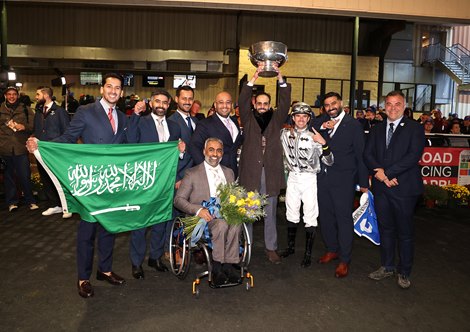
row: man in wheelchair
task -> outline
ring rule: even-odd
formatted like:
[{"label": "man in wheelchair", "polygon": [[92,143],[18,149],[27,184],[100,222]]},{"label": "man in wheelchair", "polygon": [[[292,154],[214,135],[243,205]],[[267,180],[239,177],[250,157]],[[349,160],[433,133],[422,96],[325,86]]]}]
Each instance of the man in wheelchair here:
[{"label": "man in wheelchair", "polygon": [[221,219],[215,219],[210,213],[208,209],[202,207],[202,201],[209,201],[211,197],[216,197],[218,185],[233,182],[234,180],[234,174],[232,170],[220,164],[223,154],[223,144],[221,140],[217,138],[209,138],[205,141],[203,153],[205,158],[204,162],[192,168],[187,171],[175,196],[174,203],[175,207],[187,214],[192,215],[196,215],[208,222],[208,226],[212,236],[211,240],[213,245],[212,254],[212,281],[215,287],[223,286],[228,283],[241,283],[241,277],[240,272],[236,270],[233,264],[238,264],[240,260],[239,255],[239,241],[241,230],[241,225],[234,226],[227,224],[225,220]]}]

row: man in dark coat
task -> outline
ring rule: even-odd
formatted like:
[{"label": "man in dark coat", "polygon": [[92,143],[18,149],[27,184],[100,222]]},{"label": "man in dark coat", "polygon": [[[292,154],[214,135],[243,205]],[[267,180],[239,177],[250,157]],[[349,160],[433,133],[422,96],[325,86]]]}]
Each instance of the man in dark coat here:
[{"label": "man in dark coat", "polygon": [[[248,190],[258,190],[263,194],[268,194],[268,204],[266,208],[266,216],[264,220],[264,235],[267,258],[277,265],[281,260],[277,252],[277,237],[276,220],[277,198],[281,189],[286,187],[280,137],[280,131],[289,111],[291,95],[291,86],[285,82],[279,70],[278,72],[279,100],[277,111],[273,111],[270,107],[271,103],[271,98],[269,94],[262,92],[256,96],[253,111],[251,102],[253,85],[257,79],[262,67],[260,66],[247,84],[243,86],[239,98],[240,115],[244,130],[244,142],[240,158],[239,183]],[[249,227],[250,234],[253,228]]]},{"label": "man in dark coat", "polygon": [[367,193],[368,183],[368,172],[363,160],[364,142],[364,135],[362,125],[342,110],[342,97],[337,92],[328,92],[324,98],[324,107],[326,114],[322,117],[324,121],[319,129],[324,128],[322,132],[335,158],[334,164],[330,166],[324,166],[318,176],[318,195],[321,231],[327,251],[317,262],[324,264],[339,258],[340,262],[335,271],[335,276],[339,278],[347,277],[351,258],[353,239],[353,222],[352,217],[355,188],[358,183],[362,191]]},{"label": "man in dark coat", "polygon": [[[36,99],[37,103],[36,108],[36,112],[34,118],[34,130],[33,135],[38,139],[44,141],[50,141],[57,137],[61,136],[69,125],[70,120],[69,115],[63,108],[58,106],[52,99],[53,95],[53,90],[47,86],[42,86],[37,89],[36,94]],[[41,213],[43,214],[41,215],[48,216],[58,213],[63,213],[63,218],[69,218],[73,215],[68,212],[63,212],[58,193],[56,188],[43,166],[39,163],[37,163],[38,170],[43,184],[43,190],[48,200],[49,208]]]},{"label": "man in dark coat", "polygon": [[409,277],[411,273],[414,253],[414,230],[413,215],[418,198],[423,193],[424,187],[418,163],[424,150],[425,140],[423,127],[418,123],[404,116],[404,112],[406,104],[404,94],[399,91],[393,91],[386,96],[385,105],[387,120],[373,128],[368,138],[364,156],[365,162],[370,171],[375,176],[372,180],[372,189],[375,196],[375,207],[378,221],[381,240],[381,267],[368,276],[374,280],[380,280],[393,276],[396,268],[395,261],[395,253],[397,249],[399,254],[398,275],[398,285],[403,289],[409,288],[411,284]]},{"label": "man in dark coat", "polygon": [[[145,116],[141,116],[146,109],[146,102],[140,101],[135,104],[134,111],[130,118],[127,133],[127,143],[140,143],[161,142],[176,141],[180,140],[178,146],[180,153],[180,161],[177,165],[181,166],[185,148],[185,144],[181,139],[181,130],[177,123],[171,121],[167,121],[165,115],[171,100],[170,94],[165,89],[157,89],[152,94],[150,98],[149,105],[151,109],[151,113]],[[161,222],[149,227],[145,227],[131,232],[130,241],[130,256],[132,267],[132,274],[135,279],[144,279],[144,271],[142,267],[146,252],[147,247],[146,234],[147,228],[149,228],[150,234],[150,250],[148,262],[148,266],[154,268],[160,272],[165,272],[169,270],[161,260],[164,253],[165,239],[169,238],[171,230],[171,220]]]},{"label": "man in dark coat", "polygon": [[205,159],[203,153],[204,143],[208,137],[218,137],[223,143],[224,149],[224,153],[220,164],[232,169],[236,179],[238,175],[238,167],[237,154],[242,142],[242,137],[238,122],[230,117],[233,105],[232,96],[227,92],[221,92],[217,94],[214,102],[216,111],[213,115],[199,122],[195,131],[191,138],[188,151],[191,155],[195,165],[202,163]]}]

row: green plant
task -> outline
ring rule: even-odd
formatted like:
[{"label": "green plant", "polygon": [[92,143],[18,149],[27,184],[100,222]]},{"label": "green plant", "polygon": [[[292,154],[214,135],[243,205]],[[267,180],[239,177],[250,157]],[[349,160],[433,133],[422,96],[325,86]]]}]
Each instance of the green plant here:
[{"label": "green plant", "polygon": [[424,193],[423,195],[425,200],[442,201],[446,201],[448,198],[448,191],[444,189],[444,188],[437,185],[434,185],[426,184],[424,188]]}]

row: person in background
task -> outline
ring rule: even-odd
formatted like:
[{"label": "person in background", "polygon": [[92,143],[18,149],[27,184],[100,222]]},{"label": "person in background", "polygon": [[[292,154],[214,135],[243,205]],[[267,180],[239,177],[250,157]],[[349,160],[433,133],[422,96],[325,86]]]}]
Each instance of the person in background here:
[{"label": "person in background", "polygon": [[6,167],[4,173],[5,198],[9,212],[17,211],[19,202],[17,182],[19,183],[24,195],[24,201],[31,211],[39,208],[32,193],[31,174],[29,155],[25,145],[28,138],[31,134],[33,130],[34,114],[30,108],[20,102],[17,87],[8,87],[4,92],[5,101],[0,106],[0,156],[6,163]]},{"label": "person in background", "polygon": [[194,100],[194,101],[192,105],[191,110],[190,112],[192,117],[196,117],[199,120],[203,120],[205,117],[206,116],[202,113],[200,113],[200,110],[202,106],[202,103],[198,100]]},{"label": "person in background", "polygon": [[[53,91],[49,86],[40,86],[36,92],[36,112],[34,118],[34,125],[33,136],[42,141],[50,141],[60,136],[64,133],[70,122],[69,115],[63,108],[58,106],[52,99]],[[72,214],[63,210],[60,201],[58,193],[56,188],[43,166],[39,163],[37,163],[38,170],[43,184],[43,190],[48,200],[49,208],[41,213],[44,216],[49,216],[55,214],[62,213],[62,218],[70,218]]]}]

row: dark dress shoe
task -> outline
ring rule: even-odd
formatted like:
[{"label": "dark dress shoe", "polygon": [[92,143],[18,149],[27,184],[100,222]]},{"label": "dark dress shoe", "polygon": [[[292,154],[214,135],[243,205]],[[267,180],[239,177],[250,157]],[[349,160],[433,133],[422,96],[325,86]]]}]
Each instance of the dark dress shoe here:
[{"label": "dark dress shoe", "polygon": [[137,266],[139,267],[133,266],[132,267],[132,276],[136,279],[144,279],[144,272],[142,266]]},{"label": "dark dress shoe", "polygon": [[113,272],[112,271],[110,275],[107,275],[104,273],[100,271],[97,271],[97,280],[106,281],[114,285],[122,285],[125,283],[125,279],[124,279],[118,275]]},{"label": "dark dress shoe", "polygon": [[232,264],[224,263],[222,269],[225,274],[228,278],[228,282],[230,283],[234,283],[239,284],[242,282],[241,275],[241,273],[234,268]]},{"label": "dark dress shoe", "polygon": [[86,298],[92,297],[94,295],[94,291],[92,286],[90,282],[87,280],[80,285],[80,284],[79,280],[77,283],[78,292],[81,297]]},{"label": "dark dress shoe", "polygon": [[338,258],[340,256],[336,253],[332,252],[328,252],[326,253],[318,259],[318,263],[323,264],[329,263],[329,262]]},{"label": "dark dress shoe", "polygon": [[148,266],[156,269],[156,271],[163,272],[169,271],[166,265],[161,261],[161,258],[157,259],[151,259],[149,258],[148,262]]},{"label": "dark dress shoe", "polygon": [[212,284],[213,282],[214,286],[219,287],[224,285],[228,282],[228,278],[226,274],[222,271],[212,272]]},{"label": "dark dress shoe", "polygon": [[343,278],[347,276],[348,274],[349,267],[347,263],[342,262],[340,263],[339,263],[335,271],[335,276],[338,278]]}]

